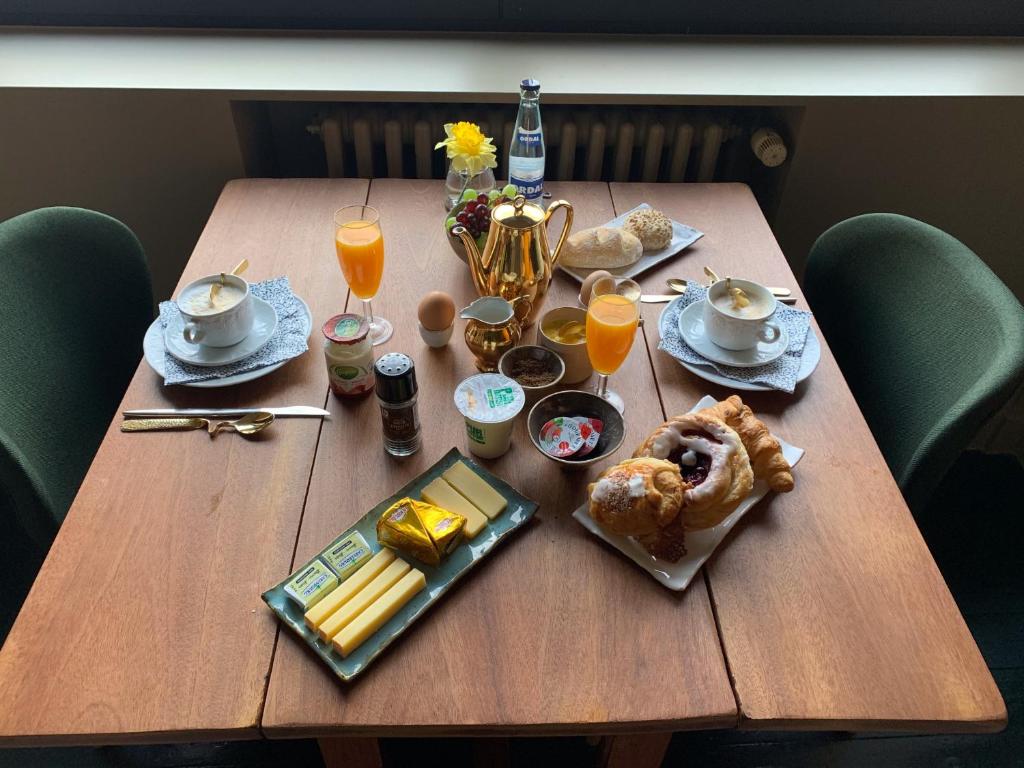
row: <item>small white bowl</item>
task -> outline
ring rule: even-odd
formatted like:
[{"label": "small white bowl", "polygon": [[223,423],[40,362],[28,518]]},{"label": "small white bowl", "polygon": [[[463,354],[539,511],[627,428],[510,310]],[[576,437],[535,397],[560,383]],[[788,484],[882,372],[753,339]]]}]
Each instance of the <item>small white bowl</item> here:
[{"label": "small white bowl", "polygon": [[453,322],[448,328],[441,330],[428,330],[420,323],[418,323],[419,332],[423,340],[429,347],[436,348],[444,347],[449,341],[452,335],[455,323]]}]

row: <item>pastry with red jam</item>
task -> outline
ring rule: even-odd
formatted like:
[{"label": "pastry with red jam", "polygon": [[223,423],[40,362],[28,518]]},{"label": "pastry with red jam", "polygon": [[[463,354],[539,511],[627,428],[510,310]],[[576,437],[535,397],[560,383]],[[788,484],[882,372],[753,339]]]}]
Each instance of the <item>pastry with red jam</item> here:
[{"label": "pastry with red jam", "polygon": [[684,527],[691,529],[704,529],[719,524],[748,496],[753,486],[753,473],[746,450],[738,434],[718,418],[696,411],[675,417],[654,431],[635,452],[636,457],[644,456],[669,461],[679,466],[682,479],[692,487],[683,494]]},{"label": "pastry with red jam", "polygon": [[765,424],[735,395],[709,408],[673,417],[658,428],[642,443],[634,454],[669,461],[680,466],[681,478],[693,487],[684,494],[683,515],[687,529],[700,529],[718,525],[749,495],[755,480],[764,481],[772,491],[785,492],[792,490],[794,483],[791,468],[782,453],[780,444],[770,433]]}]

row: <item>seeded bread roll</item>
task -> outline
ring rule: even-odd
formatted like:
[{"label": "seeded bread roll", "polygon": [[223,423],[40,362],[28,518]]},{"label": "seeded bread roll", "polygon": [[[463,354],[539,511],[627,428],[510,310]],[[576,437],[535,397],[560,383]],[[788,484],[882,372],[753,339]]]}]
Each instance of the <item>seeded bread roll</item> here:
[{"label": "seeded bread roll", "polygon": [[635,236],[622,230],[602,227],[598,227],[580,231],[570,236],[564,246],[560,263],[570,267],[607,269],[628,266],[636,262],[642,254],[643,246]]},{"label": "seeded bread roll", "polygon": [[673,233],[671,220],[657,209],[642,209],[631,214],[627,219],[623,227],[625,231],[631,233],[641,241],[644,252],[665,249],[671,242]]}]

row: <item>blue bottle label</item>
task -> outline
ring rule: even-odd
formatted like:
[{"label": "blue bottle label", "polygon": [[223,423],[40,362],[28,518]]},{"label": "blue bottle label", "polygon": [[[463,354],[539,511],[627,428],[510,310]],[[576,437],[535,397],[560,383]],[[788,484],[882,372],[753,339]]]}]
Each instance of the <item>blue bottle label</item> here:
[{"label": "blue bottle label", "polygon": [[541,129],[532,129],[532,130],[520,128],[517,132],[517,138],[523,145],[530,146],[540,146],[542,139],[542,133]]},{"label": "blue bottle label", "polygon": [[523,195],[530,200],[534,200],[542,196],[544,183],[544,157],[528,158],[512,156],[509,160],[509,183],[517,187],[518,193]]},{"label": "blue bottle label", "polygon": [[513,175],[508,182],[517,187],[518,193],[523,195],[529,200],[533,200],[542,196],[544,183],[543,178],[529,180],[519,179]]}]

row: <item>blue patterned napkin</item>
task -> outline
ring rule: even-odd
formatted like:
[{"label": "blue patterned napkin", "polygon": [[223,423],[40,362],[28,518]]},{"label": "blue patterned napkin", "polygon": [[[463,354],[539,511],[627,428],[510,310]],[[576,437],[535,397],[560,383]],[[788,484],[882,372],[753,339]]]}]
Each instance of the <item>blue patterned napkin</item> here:
[{"label": "blue patterned napkin", "polygon": [[[278,322],[274,333],[269,342],[251,356],[237,362],[222,367],[202,367],[185,364],[165,351],[165,385],[183,384],[227,377],[261,368],[299,356],[308,350],[307,338],[309,331],[305,309],[302,302],[291,290],[287,277],[281,277],[249,285],[252,295],[269,303],[275,310]],[[164,301],[159,304],[159,314],[161,326],[166,329],[168,323],[180,317],[180,313],[174,301]]]},{"label": "blue patterned napkin", "polygon": [[662,317],[659,330],[661,337],[658,348],[671,356],[688,364],[712,370],[722,376],[744,382],[762,385],[789,393],[795,390],[812,313],[780,304],[773,319],[786,329],[790,339],[786,352],[775,360],[765,365],[749,368],[740,368],[724,365],[708,360],[686,344],[678,329],[678,317],[689,304],[706,299],[707,289],[690,282],[686,292],[669,304]]}]

